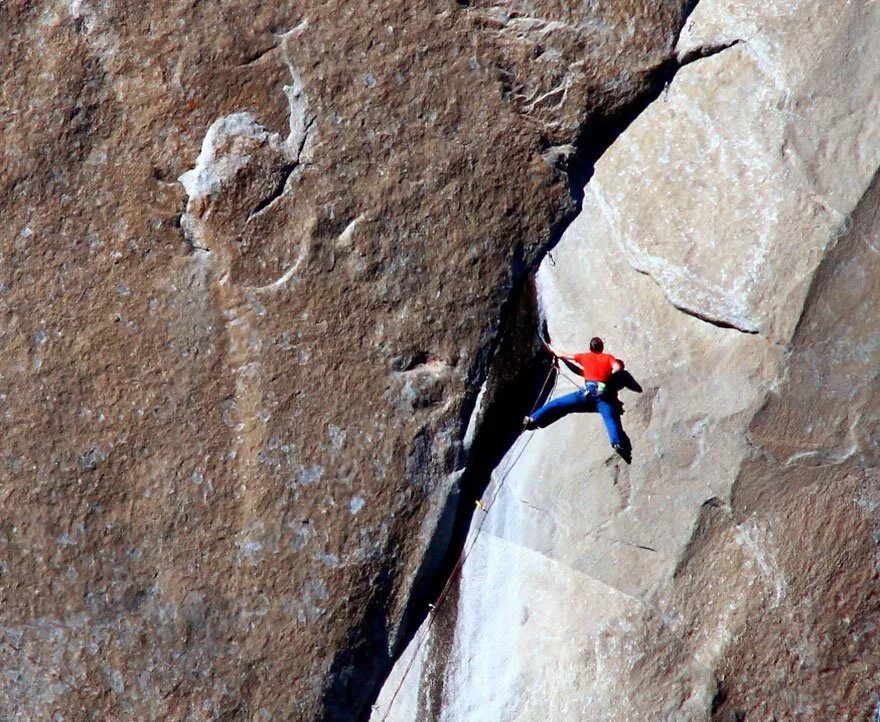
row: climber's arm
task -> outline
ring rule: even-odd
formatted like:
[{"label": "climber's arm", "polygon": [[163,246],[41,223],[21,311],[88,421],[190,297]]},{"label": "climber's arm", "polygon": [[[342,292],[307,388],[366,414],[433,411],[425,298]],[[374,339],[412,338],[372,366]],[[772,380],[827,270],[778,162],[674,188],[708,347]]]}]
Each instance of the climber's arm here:
[{"label": "climber's arm", "polygon": [[562,358],[563,363],[573,372],[576,374],[581,375],[583,374],[583,368],[580,364],[575,361],[568,358]]},{"label": "climber's arm", "polygon": [[544,340],[544,345],[548,352],[555,357],[563,360],[574,361],[574,355],[562,351],[554,347],[545,341]]}]

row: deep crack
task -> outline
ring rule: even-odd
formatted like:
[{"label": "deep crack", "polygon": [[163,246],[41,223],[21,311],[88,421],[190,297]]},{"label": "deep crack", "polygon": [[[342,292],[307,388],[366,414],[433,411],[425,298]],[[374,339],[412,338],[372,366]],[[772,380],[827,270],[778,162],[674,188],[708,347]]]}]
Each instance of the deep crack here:
[{"label": "deep crack", "polygon": [[242,62],[238,63],[235,67],[240,68],[248,67],[254,65],[267,55],[278,48],[277,43],[273,43],[271,46],[254,52],[245,58]]},{"label": "deep crack", "polygon": [[299,166],[298,162],[294,162],[289,164],[285,164],[280,170],[280,177],[275,187],[272,192],[258,203],[249,213],[246,220],[249,221],[266,209],[284,194],[288,180],[293,172]]},{"label": "deep crack", "polygon": [[670,300],[670,303],[678,310],[687,315],[714,326],[724,329],[734,330],[744,334],[755,335],[759,333],[758,329],[743,327],[730,322],[715,318],[699,311],[681,305]]},{"label": "deep crack", "polygon": [[699,60],[714,56],[726,50],[744,42],[741,38],[730,41],[697,47],[689,51],[680,57],[678,61],[678,69]]}]

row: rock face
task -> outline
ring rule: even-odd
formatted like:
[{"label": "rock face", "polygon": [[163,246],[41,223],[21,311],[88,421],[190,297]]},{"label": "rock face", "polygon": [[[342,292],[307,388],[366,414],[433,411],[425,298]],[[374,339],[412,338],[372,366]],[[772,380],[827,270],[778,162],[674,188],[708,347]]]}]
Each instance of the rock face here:
[{"label": "rock face", "polygon": [[[640,396],[628,395],[624,425],[635,445],[631,467],[611,452],[596,415],[574,415],[519,439],[499,465],[472,526],[469,553],[448,600],[422,627],[383,690],[374,720],[615,720],[868,719],[877,705],[880,656],[873,641],[880,622],[878,587],[880,368],[880,65],[872,49],[880,32],[880,9],[862,1],[834,9],[813,0],[761,3],[702,0],[688,21],[675,50],[682,65],[665,91],[630,125],[598,163],[585,191],[583,210],[537,274],[540,296],[555,345],[578,351],[592,335],[601,335],[645,388]],[[556,394],[574,389],[560,376]]]},{"label": "rock face", "polygon": [[600,130],[643,98],[675,63],[674,46],[690,5],[682,0],[596,3],[387,1],[164,3],[17,0],[0,6],[4,140],[0,173],[4,224],[0,270],[2,462],[0,557],[3,632],[0,710],[13,719],[349,720],[364,715],[379,680],[423,613],[414,606],[442,554],[460,471],[467,462],[462,440],[493,350],[527,271],[576,210],[565,171],[578,170],[598,150]]}]

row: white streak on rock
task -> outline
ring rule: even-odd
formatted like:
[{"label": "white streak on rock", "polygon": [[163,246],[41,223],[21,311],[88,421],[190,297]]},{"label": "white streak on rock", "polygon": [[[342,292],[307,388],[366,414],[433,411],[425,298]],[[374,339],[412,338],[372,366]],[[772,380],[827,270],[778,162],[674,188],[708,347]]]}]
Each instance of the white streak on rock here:
[{"label": "white streak on rock", "polygon": [[283,58],[288,67],[291,77],[291,83],[284,87],[284,91],[287,96],[289,105],[289,133],[286,143],[290,154],[300,162],[308,162],[310,157],[306,147],[309,139],[309,130],[316,117],[308,112],[308,100],[305,94],[301,78],[292,59],[291,44],[308,26],[308,22],[304,20],[294,28],[280,36]]},{"label": "white streak on rock", "polygon": [[282,152],[282,141],[278,134],[269,132],[254,119],[253,115],[247,112],[239,112],[220,118],[211,125],[206,134],[194,168],[182,174],[178,179],[189,196],[185,212],[181,219],[181,225],[194,247],[211,250],[211,241],[205,223],[210,214],[210,204],[218,200],[223,190],[250,161],[252,151],[266,143]]},{"label": "white streak on rock", "polygon": [[242,140],[248,139],[261,143],[270,138],[270,134],[259,124],[250,112],[239,112],[220,118],[210,126],[203,141],[201,149],[194,168],[182,174],[178,180],[184,187],[190,198],[205,196],[216,197],[226,181],[232,178],[238,170],[246,166],[250,159]]},{"label": "white streak on rock", "polygon": [[772,540],[768,532],[765,532],[752,520],[736,526],[739,536],[739,541],[742,547],[749,552],[763,574],[773,586],[774,596],[772,607],[776,608],[785,596],[787,585],[785,578],[781,572],[773,551],[770,546]]}]

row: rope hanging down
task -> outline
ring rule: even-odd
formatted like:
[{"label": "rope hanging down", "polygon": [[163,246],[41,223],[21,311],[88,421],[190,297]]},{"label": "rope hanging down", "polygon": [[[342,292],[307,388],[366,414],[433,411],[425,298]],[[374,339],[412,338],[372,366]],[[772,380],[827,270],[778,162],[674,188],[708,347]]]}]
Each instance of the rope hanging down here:
[{"label": "rope hanging down", "polygon": [[[413,666],[430,634],[431,628],[438,613],[446,600],[454,582],[460,573],[466,560],[473,549],[481,533],[484,522],[508,476],[516,465],[533,437],[529,435],[517,451],[508,455],[510,460],[500,477],[499,482],[493,491],[487,505],[478,498],[475,502],[476,508],[483,512],[474,531],[470,536],[445,584],[435,602],[429,605],[427,622],[423,627],[409,661],[389,701],[380,722],[386,722],[396,699],[411,671]],[[554,370],[559,371],[555,362],[551,366],[541,386],[541,390],[529,414],[533,413],[543,397]],[[520,436],[514,444],[514,449],[523,437]],[[551,396],[556,386],[556,379],[554,379]]]}]

